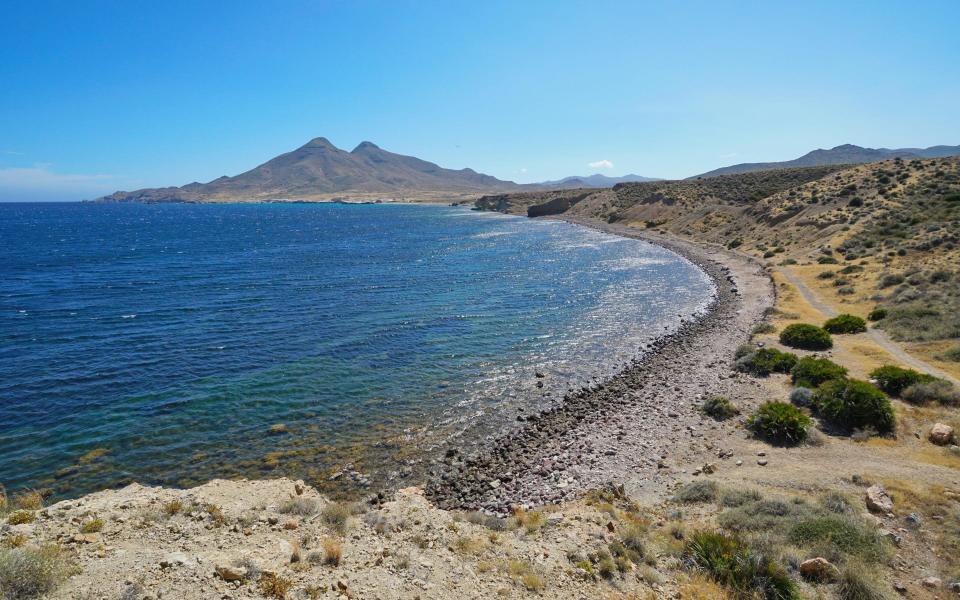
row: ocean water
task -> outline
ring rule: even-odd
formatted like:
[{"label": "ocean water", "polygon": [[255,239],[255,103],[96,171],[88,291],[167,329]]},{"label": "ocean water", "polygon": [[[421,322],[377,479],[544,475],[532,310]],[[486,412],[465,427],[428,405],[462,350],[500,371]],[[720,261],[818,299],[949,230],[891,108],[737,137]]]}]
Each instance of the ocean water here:
[{"label": "ocean water", "polygon": [[[689,262],[659,247],[556,221],[532,220],[441,206],[308,204],[162,205],[0,204],[0,482],[8,487],[49,487],[63,497],[130,482],[188,486],[216,477],[298,476],[326,488],[417,474],[451,438],[464,445],[511,425],[519,408],[531,411],[556,401],[568,387],[610,375],[637,354],[643,343],[679,326],[680,319],[705,308],[714,290],[708,278]],[[338,476],[345,469],[365,475]]]}]

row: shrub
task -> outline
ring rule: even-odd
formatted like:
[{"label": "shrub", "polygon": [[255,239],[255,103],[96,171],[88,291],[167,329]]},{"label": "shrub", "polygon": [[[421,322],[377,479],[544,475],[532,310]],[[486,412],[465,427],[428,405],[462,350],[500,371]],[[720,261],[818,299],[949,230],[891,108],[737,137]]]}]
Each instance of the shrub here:
[{"label": "shrub", "polygon": [[768,322],[760,322],[753,327],[752,332],[753,335],[773,333],[776,331],[776,327],[772,324]]},{"label": "shrub", "polygon": [[303,516],[310,516],[317,513],[317,500],[301,496],[292,496],[282,502],[278,508],[278,512],[285,514],[293,514]]},{"label": "shrub", "polygon": [[93,518],[85,522],[81,526],[80,531],[85,534],[94,533],[101,531],[105,522],[101,519],[97,518]]},{"label": "shrub", "polygon": [[960,404],[960,393],[951,382],[940,379],[934,379],[930,381],[915,383],[904,389],[901,393],[902,399],[913,404],[925,404],[931,402],[937,402],[944,405],[955,406]]},{"label": "shrub", "polygon": [[71,574],[73,567],[62,550],[57,545],[38,546],[24,546],[16,548],[0,549],[0,593],[4,599],[22,599],[38,597],[51,592],[67,577]]},{"label": "shrub", "polygon": [[799,387],[791,391],[789,398],[791,403],[796,406],[806,408],[811,406],[812,402],[813,391],[806,387]]},{"label": "shrub", "polygon": [[944,360],[956,362],[960,362],[960,346],[956,346],[949,349],[942,354],[940,358]]},{"label": "shrub", "polygon": [[726,507],[738,507],[748,503],[759,501],[763,498],[760,493],[754,490],[744,489],[733,489],[724,491],[721,497],[721,504]]},{"label": "shrub", "polygon": [[333,538],[325,538],[322,543],[323,553],[323,562],[328,565],[337,566],[342,562],[342,547],[339,541]]},{"label": "shrub", "polygon": [[718,420],[726,420],[740,413],[737,407],[730,402],[726,397],[716,396],[707,400],[703,403],[702,410],[704,413]]},{"label": "shrub", "polygon": [[933,381],[933,377],[914,370],[891,365],[886,365],[870,371],[870,377],[876,381],[879,388],[891,396],[900,396],[904,389],[917,383],[928,382]]},{"label": "shrub", "polygon": [[332,530],[341,535],[345,534],[347,530],[348,521],[351,514],[351,507],[346,504],[338,502],[329,502],[323,508],[321,514],[323,522],[331,528]]},{"label": "shrub", "polygon": [[861,429],[872,427],[879,433],[886,433],[894,430],[895,420],[892,405],[883,392],[867,382],[853,379],[827,381],[820,386],[814,395],[814,404],[825,419],[836,426],[846,430]]},{"label": "shrub", "polygon": [[31,523],[35,520],[36,517],[34,511],[24,510],[17,510],[10,513],[7,518],[7,523],[11,525],[17,525]]},{"label": "shrub", "polygon": [[831,348],[833,345],[830,335],[827,331],[813,325],[800,323],[802,324],[792,324],[786,327],[780,334],[780,342],[787,346],[797,348],[811,350],[825,350]]},{"label": "shrub", "polygon": [[870,312],[867,317],[869,321],[878,321],[884,319],[888,313],[887,309],[881,307],[877,307]]},{"label": "shrub", "polygon": [[835,272],[833,271],[827,270],[829,271],[824,271],[818,274],[817,277],[819,279],[830,279],[835,277]]},{"label": "shrub", "polygon": [[807,435],[807,430],[811,424],[811,419],[801,410],[789,403],[774,401],[770,401],[761,405],[756,412],[748,420],[747,425],[756,435],[776,444],[794,445],[803,441]]},{"label": "shrub", "polygon": [[762,348],[739,359],[736,364],[738,370],[760,376],[766,376],[773,372],[784,373],[789,373],[798,360],[796,355],[778,350],[773,348]]},{"label": "shrub", "polygon": [[837,588],[837,595],[840,600],[885,600],[889,597],[880,588],[876,582],[880,580],[875,574],[865,572],[861,567],[852,564],[846,566],[841,572]]},{"label": "shrub", "polygon": [[674,498],[676,501],[689,504],[698,503],[712,502],[717,499],[719,492],[718,485],[712,481],[698,481],[683,486],[676,494]]},{"label": "shrub", "polygon": [[293,582],[274,573],[270,572],[264,572],[260,579],[260,591],[264,596],[282,599],[286,598],[287,592],[293,587]]},{"label": "shrub", "polygon": [[817,258],[817,263],[822,264],[838,264],[839,262],[837,259],[831,256],[821,256]]},{"label": "shrub", "polygon": [[849,334],[866,332],[867,328],[865,320],[860,317],[847,314],[841,314],[826,321],[823,327],[826,331],[832,334]]},{"label": "shrub", "polygon": [[722,533],[700,532],[693,535],[684,548],[683,556],[686,567],[703,571],[720,584],[730,588],[739,596],[746,597],[758,596],[768,600],[792,600],[800,597],[797,586],[784,569],[765,556],[754,553],[750,547],[740,540]]},{"label": "shrub", "polygon": [[880,281],[879,286],[881,289],[898,285],[904,282],[904,276],[897,274],[887,274],[882,277]]},{"label": "shrub", "polygon": [[791,543],[803,547],[816,547],[822,550],[827,549],[835,556],[856,556],[872,562],[882,560],[889,551],[881,537],[872,529],[852,519],[839,515],[825,515],[808,518],[797,522],[790,531],[788,538]]},{"label": "shrub", "polygon": [[841,379],[847,375],[847,369],[827,359],[808,356],[800,359],[791,371],[791,381],[795,385],[814,389],[826,381],[834,379]]}]

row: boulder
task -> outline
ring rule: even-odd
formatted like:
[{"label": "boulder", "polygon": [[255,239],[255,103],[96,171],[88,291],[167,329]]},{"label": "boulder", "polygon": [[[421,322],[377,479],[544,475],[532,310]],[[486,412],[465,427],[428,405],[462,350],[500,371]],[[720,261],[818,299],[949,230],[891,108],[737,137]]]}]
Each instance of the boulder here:
[{"label": "boulder", "polygon": [[931,576],[923,579],[921,583],[925,587],[934,589],[941,587],[942,583],[941,579]]},{"label": "boulder", "polygon": [[872,512],[885,513],[890,513],[893,509],[893,501],[882,486],[878,485],[872,485],[867,489],[865,499],[867,508]]},{"label": "boulder", "polygon": [[248,577],[248,570],[244,567],[219,564],[215,566],[215,572],[219,577],[225,581],[242,581]]},{"label": "boulder", "polygon": [[928,438],[931,443],[941,446],[951,443],[954,433],[953,428],[945,424],[937,422],[931,429],[928,435]]},{"label": "boulder", "polygon": [[822,557],[816,557],[803,561],[800,565],[800,572],[801,576],[808,580],[823,581],[833,580],[836,576],[838,571],[836,567],[826,559]]}]

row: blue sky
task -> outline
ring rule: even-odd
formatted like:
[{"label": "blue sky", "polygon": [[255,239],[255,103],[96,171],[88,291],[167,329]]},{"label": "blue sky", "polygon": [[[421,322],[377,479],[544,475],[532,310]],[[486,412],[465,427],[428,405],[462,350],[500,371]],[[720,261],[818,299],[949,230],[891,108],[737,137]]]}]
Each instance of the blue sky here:
[{"label": "blue sky", "polygon": [[346,150],[363,140],[454,168],[469,167],[506,179],[527,182],[595,172],[678,178],[737,162],[791,159],[811,149],[849,143],[882,148],[960,143],[960,2],[659,2],[369,2],[357,0],[298,2],[5,2],[0,27],[0,200],[76,200],[120,189],[189,183],[235,174],[322,135]]}]

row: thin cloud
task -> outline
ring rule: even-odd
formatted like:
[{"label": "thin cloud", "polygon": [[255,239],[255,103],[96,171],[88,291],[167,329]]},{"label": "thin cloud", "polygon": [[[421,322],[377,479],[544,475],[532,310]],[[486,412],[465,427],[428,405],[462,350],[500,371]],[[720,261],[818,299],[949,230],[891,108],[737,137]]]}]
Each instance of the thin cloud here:
[{"label": "thin cloud", "polygon": [[597,161],[588,163],[588,167],[596,169],[612,169],[614,165],[613,165],[612,161],[604,159]]},{"label": "thin cloud", "polygon": [[53,170],[49,164],[37,164],[31,167],[20,167],[0,168],[0,200],[15,200],[20,198],[53,197],[68,199],[100,195],[114,191],[128,182],[124,178],[109,174],[95,174],[63,173]]}]

